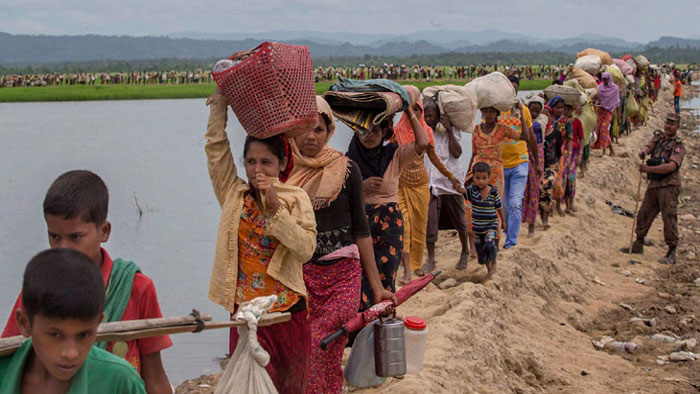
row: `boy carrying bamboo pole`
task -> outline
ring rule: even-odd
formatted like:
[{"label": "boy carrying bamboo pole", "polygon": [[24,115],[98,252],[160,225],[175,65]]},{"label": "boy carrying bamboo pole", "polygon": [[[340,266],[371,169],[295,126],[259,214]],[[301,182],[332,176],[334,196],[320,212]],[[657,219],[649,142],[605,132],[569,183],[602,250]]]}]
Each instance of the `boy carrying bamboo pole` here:
[{"label": "boy carrying bamboo pole", "polygon": [[[105,317],[104,322],[157,318],[162,317],[154,285],[151,279],[141,273],[139,268],[132,262],[119,259],[113,260],[101,245],[109,240],[112,225],[107,220],[109,193],[102,179],[90,171],[79,170],[65,173],[57,178],[48,190],[43,203],[44,217],[46,221],[50,247],[55,248],[66,248],[75,249],[86,254],[101,271],[103,283],[106,288]],[[126,360],[139,371],[149,394],[172,394],[172,389],[162,364],[160,352],[172,345],[172,340],[166,335],[156,337],[112,343],[99,342],[95,345]],[[11,313],[5,329],[2,334],[3,338],[21,334],[16,318],[16,311],[23,308],[21,293]]]}]

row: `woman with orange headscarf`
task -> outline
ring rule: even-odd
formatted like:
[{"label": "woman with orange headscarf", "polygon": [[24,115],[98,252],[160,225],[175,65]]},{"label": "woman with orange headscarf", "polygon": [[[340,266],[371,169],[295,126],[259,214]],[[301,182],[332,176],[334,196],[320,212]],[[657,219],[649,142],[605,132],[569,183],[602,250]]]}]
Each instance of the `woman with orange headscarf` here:
[{"label": "woman with orange headscarf", "polygon": [[333,341],[325,351],[320,349],[320,341],[356,314],[361,302],[361,279],[364,271],[374,294],[374,303],[386,299],[395,299],[392,293],[384,289],[376,265],[372,241],[365,211],[361,173],[359,167],[346,156],[327,145],[335,130],[331,108],[323,98],[317,96],[319,124],[316,128],[290,140],[295,165],[286,184],[303,188],[310,197],[316,219],[317,241],[313,257],[303,268],[304,279],[308,295],[309,323],[311,330],[311,358],[307,393],[341,393],[343,379],[341,365],[343,350],[348,339]]},{"label": "woman with orange headscarf", "polygon": [[[407,282],[411,280],[411,273],[422,276],[422,260],[426,242],[426,235],[430,197],[430,189],[428,173],[425,167],[423,155],[403,168],[399,180],[399,188],[398,192],[399,206],[404,218],[404,245],[402,259],[404,269],[402,281]],[[405,87],[409,95],[416,98],[412,108],[427,136],[429,144],[426,152],[431,163],[459,189],[461,183],[445,165],[436,154],[434,137],[432,128],[425,122],[423,102],[417,88],[407,84]],[[394,127],[394,139],[400,146],[415,142],[413,127],[408,114],[404,112],[401,119]]]}]

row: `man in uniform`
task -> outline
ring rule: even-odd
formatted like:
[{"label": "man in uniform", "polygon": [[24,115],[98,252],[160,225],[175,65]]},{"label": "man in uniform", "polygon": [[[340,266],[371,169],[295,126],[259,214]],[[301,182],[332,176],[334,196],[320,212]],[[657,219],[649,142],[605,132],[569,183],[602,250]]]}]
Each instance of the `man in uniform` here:
[{"label": "man in uniform", "polygon": [[[650,181],[646,191],[642,205],[638,213],[636,229],[637,240],[631,245],[631,253],[643,253],[644,240],[656,216],[661,212],[664,226],[664,237],[669,249],[665,257],[658,260],[665,264],[676,264],[676,249],[679,240],[677,218],[677,208],[681,185],[680,167],[685,153],[685,149],[682,140],[676,136],[680,121],[680,115],[673,113],[668,113],[663,130],[656,130],[651,140],[639,153],[639,158],[644,159],[649,155],[649,159],[644,163],[640,165],[640,172],[647,173]],[[630,252],[629,248],[623,248],[623,252]]]}]

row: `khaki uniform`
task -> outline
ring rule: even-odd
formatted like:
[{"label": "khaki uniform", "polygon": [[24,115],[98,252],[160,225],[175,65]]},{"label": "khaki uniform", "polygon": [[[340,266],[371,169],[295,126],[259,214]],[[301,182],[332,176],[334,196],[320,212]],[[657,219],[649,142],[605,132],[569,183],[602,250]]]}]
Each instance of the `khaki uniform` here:
[{"label": "khaki uniform", "polygon": [[647,149],[650,153],[649,158],[654,159],[662,157],[668,162],[676,162],[677,170],[661,179],[651,180],[647,188],[642,205],[639,211],[636,228],[637,240],[643,240],[657,215],[661,212],[664,225],[664,236],[666,244],[671,248],[676,248],[679,239],[678,232],[677,212],[678,200],[681,187],[680,167],[685,153],[685,148],[681,139],[677,136],[671,139],[666,138],[663,131],[657,130],[647,145]]}]

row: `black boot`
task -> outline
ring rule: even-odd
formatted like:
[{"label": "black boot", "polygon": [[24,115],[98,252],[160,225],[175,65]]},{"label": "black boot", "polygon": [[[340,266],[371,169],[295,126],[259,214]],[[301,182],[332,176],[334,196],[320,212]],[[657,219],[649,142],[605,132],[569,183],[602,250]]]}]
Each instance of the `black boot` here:
[{"label": "black boot", "polygon": [[638,239],[633,242],[633,243],[630,251],[630,247],[624,247],[620,249],[621,252],[626,253],[639,254],[643,254],[644,246],[644,240],[640,240]]},{"label": "black boot", "polygon": [[665,257],[660,258],[658,261],[663,264],[672,264],[670,265],[676,264],[676,247],[670,246],[672,247],[669,247],[668,251]]}]

